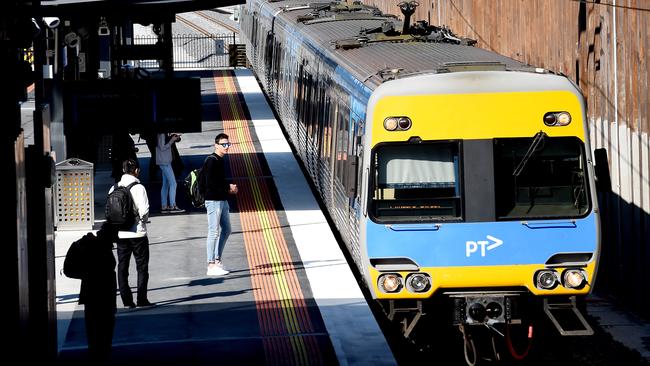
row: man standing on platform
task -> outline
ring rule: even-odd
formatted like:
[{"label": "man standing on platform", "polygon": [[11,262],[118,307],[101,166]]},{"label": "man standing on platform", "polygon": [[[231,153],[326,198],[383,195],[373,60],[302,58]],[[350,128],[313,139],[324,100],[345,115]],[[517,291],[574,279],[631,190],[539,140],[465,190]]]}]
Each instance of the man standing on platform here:
[{"label": "man standing on platform", "polygon": [[222,276],[230,273],[224,267],[222,261],[222,255],[225,244],[231,232],[231,227],[229,215],[229,205],[227,199],[228,194],[238,194],[238,187],[234,184],[229,184],[226,180],[225,163],[224,158],[227,153],[230,146],[229,137],[224,133],[220,133],[215,138],[214,153],[208,156],[204,163],[203,180],[200,188],[204,196],[208,222],[207,249],[207,258],[208,264],[207,275],[218,276]]},{"label": "man standing on platform", "polygon": [[118,238],[118,229],[109,223],[104,223],[95,236],[91,234],[85,236],[89,239],[87,255],[88,271],[86,276],[82,278],[79,299],[79,303],[84,305],[84,317],[89,357],[89,364],[98,365],[109,364],[115,322],[116,304],[116,292],[117,288],[115,270],[116,262],[112,252],[113,244]]},{"label": "man standing on platform", "polygon": [[[125,307],[132,308],[136,307],[128,280],[130,259],[133,253],[136,262],[137,276],[137,306],[153,306],[148,300],[147,293],[149,275],[148,271],[149,255],[149,244],[146,225],[149,214],[149,203],[146,189],[140,182],[138,178],[140,171],[138,161],[134,159],[128,159],[123,162],[123,175],[117,185],[131,188],[130,192],[135,209],[136,219],[132,227],[120,230],[117,245],[118,267],[118,284],[122,301]],[[109,194],[116,188],[111,187]]]}]

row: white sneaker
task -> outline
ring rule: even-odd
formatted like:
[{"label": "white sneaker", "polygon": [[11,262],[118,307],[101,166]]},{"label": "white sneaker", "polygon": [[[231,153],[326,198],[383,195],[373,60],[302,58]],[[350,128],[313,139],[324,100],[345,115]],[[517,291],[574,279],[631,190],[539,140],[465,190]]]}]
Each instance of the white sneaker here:
[{"label": "white sneaker", "polygon": [[219,269],[227,274],[230,273],[224,266],[221,260],[219,259],[218,258],[215,262],[215,263],[214,267]]},{"label": "white sneaker", "polygon": [[224,276],[230,273],[228,271],[215,265],[214,267],[208,268],[207,273],[207,275],[212,276]]}]

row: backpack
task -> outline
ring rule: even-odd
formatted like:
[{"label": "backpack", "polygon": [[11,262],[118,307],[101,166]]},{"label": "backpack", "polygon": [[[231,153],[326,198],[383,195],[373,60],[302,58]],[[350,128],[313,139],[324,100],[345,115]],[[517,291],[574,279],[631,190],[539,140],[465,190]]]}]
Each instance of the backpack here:
[{"label": "backpack", "polygon": [[138,182],[134,182],[125,187],[115,184],[112,192],[108,195],[105,210],[105,217],[107,222],[116,226],[120,229],[129,229],[136,223],[136,215],[132,196],[129,190]]},{"label": "backpack", "polygon": [[209,155],[204,162],[203,167],[192,170],[186,177],[184,180],[186,193],[192,205],[197,208],[201,208],[204,207],[205,201],[204,195],[205,191],[205,177],[203,173],[207,159],[213,155]]},{"label": "backpack", "polygon": [[71,244],[64,259],[63,268],[63,274],[69,278],[82,279],[88,275],[90,267],[92,263],[91,257],[91,253],[93,242],[96,238],[94,234],[89,233]]}]

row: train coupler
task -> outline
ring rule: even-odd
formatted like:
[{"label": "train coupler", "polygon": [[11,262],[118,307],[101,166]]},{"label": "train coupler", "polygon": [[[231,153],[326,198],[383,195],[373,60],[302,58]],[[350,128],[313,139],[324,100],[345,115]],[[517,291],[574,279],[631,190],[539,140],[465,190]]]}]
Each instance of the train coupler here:
[{"label": "train coupler", "polygon": [[454,311],[453,312],[453,325],[460,325],[465,324],[470,325],[477,325],[484,324],[491,325],[501,323],[519,323],[514,313],[515,302],[516,294],[456,294],[451,296],[453,300]]}]

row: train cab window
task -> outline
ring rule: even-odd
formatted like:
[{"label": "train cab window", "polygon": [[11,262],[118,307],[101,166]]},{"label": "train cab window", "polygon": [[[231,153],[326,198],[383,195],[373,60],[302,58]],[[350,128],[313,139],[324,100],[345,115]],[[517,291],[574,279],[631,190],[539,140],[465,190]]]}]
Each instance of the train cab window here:
[{"label": "train cab window", "polygon": [[376,221],[389,222],[421,222],[447,220],[459,220],[461,216],[461,203],[459,167],[459,142],[433,142],[417,144],[387,144],[379,146],[373,154],[373,165],[374,173],[371,197],[371,214]]},{"label": "train cab window", "polygon": [[495,139],[495,150],[494,154],[495,168],[496,203],[497,217],[501,219],[580,217],[586,215],[589,209],[586,173],[586,161],[582,142],[577,137],[549,137],[541,132],[530,138],[517,138]]}]

